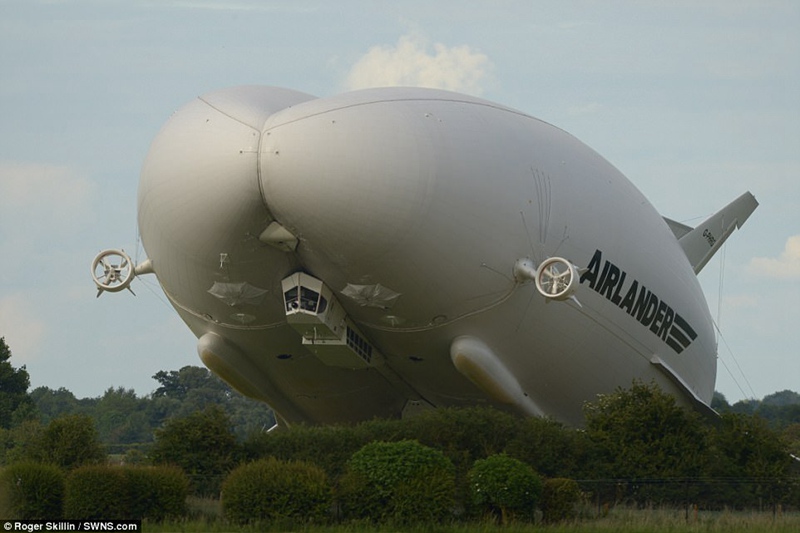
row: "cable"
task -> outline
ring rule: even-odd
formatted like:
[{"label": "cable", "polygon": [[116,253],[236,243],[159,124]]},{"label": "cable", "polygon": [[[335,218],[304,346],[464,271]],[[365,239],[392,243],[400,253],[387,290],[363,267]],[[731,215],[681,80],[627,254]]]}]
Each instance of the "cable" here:
[{"label": "cable", "polygon": [[722,307],[723,291],[725,268],[726,252],[727,248],[727,244],[723,244],[722,249],[722,254],[720,258],[720,268],[719,272],[718,293],[717,316],[717,328],[721,327],[721,313]]},{"label": "cable", "polygon": [[[720,329],[714,321],[714,325],[718,333],[719,337],[728,351],[737,367],[738,370],[748,387],[751,393],[750,399],[756,400],[755,393],[746,375],[743,371]],[[747,396],[738,382],[731,372],[724,360],[718,354],[717,358],[722,362],[729,374],[736,384],[743,396]]]}]

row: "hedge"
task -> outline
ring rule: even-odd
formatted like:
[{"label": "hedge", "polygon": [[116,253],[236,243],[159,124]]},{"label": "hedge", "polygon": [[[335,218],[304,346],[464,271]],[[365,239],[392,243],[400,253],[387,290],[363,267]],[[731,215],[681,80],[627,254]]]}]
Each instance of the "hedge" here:
[{"label": "hedge", "polygon": [[257,522],[263,521],[289,525],[296,522],[309,523],[324,522],[328,517],[332,499],[332,491],[325,473],[322,469],[310,463],[299,461],[282,461],[275,458],[269,458],[242,465],[233,470],[223,482],[222,491],[222,502],[223,512],[226,518],[236,523]]},{"label": "hedge", "polygon": [[150,467],[97,465],[80,467],[67,476],[64,503],[64,517],[68,519],[145,519],[156,521],[178,517],[184,514],[189,482],[184,473],[178,468],[166,466]]},{"label": "hedge", "polygon": [[176,518],[184,515],[186,511],[186,501],[189,491],[189,479],[180,468],[173,466],[130,466],[123,469],[127,484],[129,510],[128,517],[132,519],[146,519],[152,521],[162,521],[169,518]]},{"label": "hedge", "polygon": [[27,520],[41,520],[61,517],[65,483],[64,475],[61,469],[54,465],[34,463],[17,463],[3,469],[0,473],[0,517]]},{"label": "hedge", "polygon": [[340,500],[343,517],[347,519],[366,519],[397,524],[441,522],[451,517],[455,506],[455,477],[453,464],[442,452],[413,441],[405,440],[397,442],[375,442],[368,444],[354,454],[348,464],[347,472],[340,483]]},{"label": "hedge", "polygon": [[67,478],[66,483],[64,509],[64,517],[68,519],[128,519],[128,499],[127,480],[122,468],[103,465],[77,467]]}]

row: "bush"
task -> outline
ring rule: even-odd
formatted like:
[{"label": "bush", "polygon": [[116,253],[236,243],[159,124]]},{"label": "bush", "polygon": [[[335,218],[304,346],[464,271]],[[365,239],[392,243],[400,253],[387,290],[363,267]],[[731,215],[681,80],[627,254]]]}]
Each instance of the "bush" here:
[{"label": "bush", "polygon": [[35,462],[44,463],[51,463],[65,469],[71,469],[88,464],[102,463],[105,459],[105,452],[99,440],[93,420],[87,415],[67,415],[54,419],[32,439],[24,453],[26,458]]},{"label": "bush", "polygon": [[121,467],[105,465],[101,466],[86,466],[75,470],[67,477],[65,494],[64,513],[65,517],[71,519],[145,519],[156,521],[178,517],[184,514],[189,482],[184,473],[176,467]]},{"label": "bush", "polygon": [[542,480],[529,465],[504,454],[500,454],[476,461],[468,474],[468,479],[474,503],[484,508],[485,511],[495,514],[499,513],[503,524],[507,523],[512,516],[527,512],[532,518],[534,509],[542,491]]},{"label": "bush", "polygon": [[365,432],[351,426],[312,426],[296,425],[276,431],[250,435],[243,445],[245,456],[250,460],[254,461],[262,458],[271,457],[286,461],[292,460],[310,462],[324,469],[329,479],[337,479],[343,474],[348,460],[358,450],[373,439]]},{"label": "bush", "polygon": [[575,480],[562,478],[553,478],[545,480],[543,487],[540,506],[543,514],[543,520],[550,523],[565,520],[574,516],[575,506],[580,502],[581,492],[578,484]]},{"label": "bush", "polygon": [[345,518],[366,519],[402,524],[418,522],[429,523],[441,521],[451,516],[455,503],[455,493],[454,468],[451,462],[442,452],[422,445],[415,441],[406,440],[397,442],[375,442],[368,444],[354,454],[348,464],[348,470],[340,484],[342,510]]},{"label": "bush", "polygon": [[272,457],[243,465],[232,471],[223,483],[222,492],[222,503],[224,515],[233,522],[242,523],[253,521],[281,522],[286,521],[319,522],[325,519],[330,508],[332,497],[332,492],[324,471],[313,464],[299,461],[283,462]]},{"label": "bush", "polygon": [[250,461],[271,456],[284,460],[300,460],[309,461],[323,468],[331,479],[339,478],[345,472],[347,463],[354,453],[367,444],[374,441],[393,442],[404,440],[415,440],[422,444],[442,451],[453,463],[459,473],[465,475],[476,459],[501,452],[516,432],[521,420],[507,413],[487,408],[444,408],[429,410],[408,419],[390,420],[375,419],[352,426],[312,426],[296,425],[273,432],[252,434],[245,441],[243,446],[245,455]]},{"label": "bush", "polygon": [[176,518],[185,514],[185,503],[188,495],[189,483],[188,479],[180,468],[170,466],[140,467],[122,467],[126,479],[129,508],[127,518],[134,519],[146,519],[152,521],[162,521],[168,518]]},{"label": "bush", "polygon": [[234,466],[238,449],[228,416],[219,407],[211,406],[200,412],[194,413],[184,418],[175,418],[168,420],[163,428],[156,431],[155,442],[151,454],[153,464],[169,464],[178,466],[189,476],[191,493],[201,496],[218,496],[222,481]]},{"label": "bush", "polygon": [[102,465],[81,467],[73,471],[66,479],[64,507],[64,516],[68,519],[123,519],[128,518],[129,502],[126,477],[122,468]]},{"label": "bush", "polygon": [[587,441],[585,433],[566,427],[560,423],[551,419],[532,417],[519,421],[515,437],[509,441],[504,451],[509,455],[531,466],[540,475],[550,477],[570,477],[578,475],[582,466],[587,463],[586,455],[590,445]]},{"label": "bush", "polygon": [[508,443],[518,432],[522,419],[501,411],[485,407],[462,408],[448,408],[428,410],[401,422],[408,439],[417,440],[422,444],[442,451],[453,463],[459,472],[466,473],[477,459],[503,452]]},{"label": "bush", "polygon": [[0,474],[0,492],[3,501],[0,502],[0,517],[27,520],[34,520],[53,519],[61,517],[64,493],[64,474],[57,466],[33,463],[18,463],[4,469]]}]

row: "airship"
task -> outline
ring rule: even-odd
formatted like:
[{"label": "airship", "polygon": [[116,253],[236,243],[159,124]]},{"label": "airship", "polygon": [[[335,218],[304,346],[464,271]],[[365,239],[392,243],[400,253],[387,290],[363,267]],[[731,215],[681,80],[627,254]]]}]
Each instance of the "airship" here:
[{"label": "airship", "polygon": [[138,276],[155,276],[169,302],[197,338],[198,357],[209,369],[244,395],[267,402],[282,425],[352,423],[377,417],[406,417],[433,408],[485,405],[527,416],[545,416],[580,427],[584,403],[636,381],[654,382],[684,405],[708,413],[715,385],[717,348],[713,321],[696,275],[759,204],[747,191],[694,228],[664,217],[618,169],[570,134],[527,113],[472,96],[428,88],[375,88],[320,98],[290,89],[266,86],[238,86],[201,95],[174,113],[156,136],[143,163],[138,192],[138,227],[146,259],[136,265],[121,248],[100,251],[90,267],[99,293],[123,291]]}]

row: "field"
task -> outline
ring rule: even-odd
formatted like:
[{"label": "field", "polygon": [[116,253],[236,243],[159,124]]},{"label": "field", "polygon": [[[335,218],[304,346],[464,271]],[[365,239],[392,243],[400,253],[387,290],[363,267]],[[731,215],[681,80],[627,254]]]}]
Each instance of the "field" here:
[{"label": "field", "polygon": [[364,533],[379,532],[440,533],[604,533],[732,533],[759,532],[792,533],[800,532],[800,512],[783,513],[778,511],[750,512],[724,511],[720,512],[698,511],[679,509],[635,509],[619,507],[610,510],[602,517],[588,516],[579,520],[558,524],[514,524],[503,526],[494,523],[427,526],[393,527],[359,523],[324,526],[293,526],[289,524],[259,524],[236,526],[224,521],[219,514],[218,503],[210,500],[196,500],[191,503],[194,519],[160,524],[143,524],[144,532],[247,532],[274,531],[300,531],[306,533]]}]

